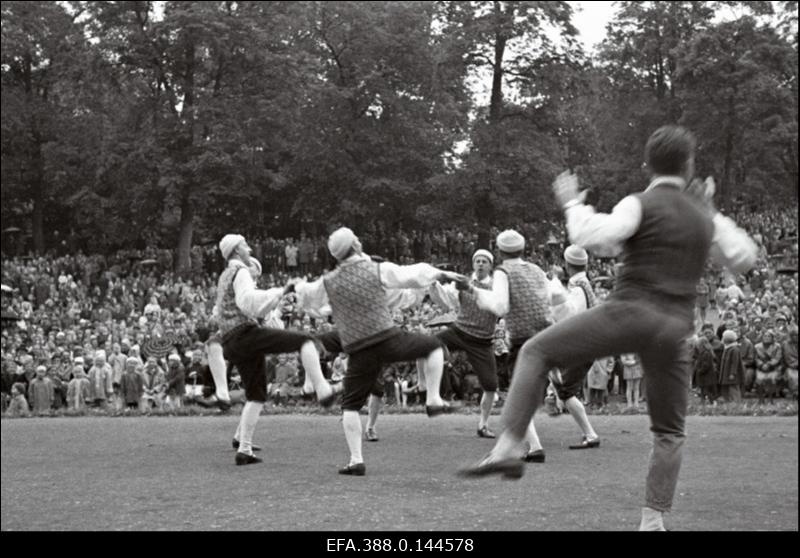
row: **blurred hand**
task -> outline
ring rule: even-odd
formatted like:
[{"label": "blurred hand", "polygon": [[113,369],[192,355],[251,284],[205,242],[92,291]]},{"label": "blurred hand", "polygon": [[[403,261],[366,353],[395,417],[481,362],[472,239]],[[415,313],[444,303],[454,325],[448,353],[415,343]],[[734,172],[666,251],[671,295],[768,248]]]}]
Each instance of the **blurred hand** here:
[{"label": "blurred hand", "polygon": [[442,283],[447,283],[457,281],[461,275],[455,272],[443,271],[438,276],[436,280]]},{"label": "blurred hand", "polygon": [[558,202],[562,208],[568,203],[574,200],[582,202],[585,198],[585,192],[580,192],[577,175],[573,174],[569,171],[565,171],[556,177],[553,183],[552,188]]},{"label": "blurred hand", "polygon": [[455,280],[455,285],[457,290],[462,291],[470,290],[471,286],[469,278],[466,276],[461,275],[458,279]]}]

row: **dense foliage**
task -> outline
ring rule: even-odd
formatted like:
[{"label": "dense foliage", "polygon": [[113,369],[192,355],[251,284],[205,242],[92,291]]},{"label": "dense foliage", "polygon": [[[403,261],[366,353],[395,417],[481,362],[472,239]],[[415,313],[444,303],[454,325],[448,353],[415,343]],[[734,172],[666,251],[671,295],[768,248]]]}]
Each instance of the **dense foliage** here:
[{"label": "dense foliage", "polygon": [[[701,172],[716,175],[723,199],[797,199],[797,2],[619,2],[597,54],[582,51],[567,2],[2,2],[2,220],[32,234],[32,247],[40,253],[73,237],[91,251],[146,243],[175,247],[178,270],[188,266],[190,247],[232,229],[295,234],[302,228],[317,234],[340,221],[357,229],[377,226],[434,228],[463,223],[509,224],[556,217],[548,185],[558,171],[573,167],[607,204],[642,185],[642,144],[657,125],[676,121],[698,131]],[[486,99],[474,94],[476,82],[491,83]]]}]

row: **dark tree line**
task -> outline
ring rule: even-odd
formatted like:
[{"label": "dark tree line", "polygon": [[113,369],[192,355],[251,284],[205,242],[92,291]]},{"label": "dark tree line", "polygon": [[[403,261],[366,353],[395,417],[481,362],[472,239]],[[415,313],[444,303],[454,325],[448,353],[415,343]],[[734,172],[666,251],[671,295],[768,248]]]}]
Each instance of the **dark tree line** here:
[{"label": "dark tree line", "polygon": [[[716,175],[723,199],[797,199],[797,2],[619,2],[600,49],[592,56],[582,50],[567,2],[11,2],[2,2],[2,220],[31,231],[34,249],[41,253],[72,233],[99,249],[151,242],[176,248],[178,270],[186,267],[191,245],[234,227],[244,231],[313,230],[342,221],[358,228],[379,224],[436,228],[464,224],[508,224],[556,217],[548,184],[563,167],[575,168],[608,204],[643,184],[641,146],[652,128],[674,121],[694,128],[700,139],[700,171]],[[486,100],[474,96],[475,79],[490,84]]]}]

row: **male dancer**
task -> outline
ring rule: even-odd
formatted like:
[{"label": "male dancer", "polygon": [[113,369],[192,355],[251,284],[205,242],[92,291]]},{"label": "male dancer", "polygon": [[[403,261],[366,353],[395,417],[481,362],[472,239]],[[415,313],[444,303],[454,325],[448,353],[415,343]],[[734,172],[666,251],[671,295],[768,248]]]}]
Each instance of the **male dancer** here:
[{"label": "male dancer", "polygon": [[[498,384],[496,365],[493,348],[493,338],[498,317],[493,313],[478,306],[475,295],[465,290],[458,291],[454,284],[451,289],[434,282],[430,292],[432,299],[447,310],[458,309],[458,314],[454,323],[435,335],[449,351],[461,350],[466,353],[469,362],[477,376],[483,392],[480,404],[481,414],[477,430],[477,436],[485,438],[495,438],[496,434],[489,429],[488,422],[495,400]],[[474,253],[472,258],[474,273],[469,282],[475,289],[491,289],[492,281],[490,274],[494,259],[492,254],[483,248]],[[418,361],[419,374],[424,374],[424,361]]]},{"label": "male dancer", "polygon": [[711,201],[714,189],[713,179],[706,179],[703,194],[694,195],[684,191],[694,175],[695,138],[687,129],[666,125],[650,135],[644,154],[653,178],[645,192],[626,197],[608,214],[595,213],[593,207],[584,205],[576,177],[568,172],[558,176],[553,187],[557,198],[566,213],[570,241],[602,255],[616,255],[621,249],[623,262],[616,288],[603,304],[554,325],[527,342],[520,354],[502,417],[507,427],[493,449],[481,462],[459,473],[470,478],[499,473],[507,478],[520,478],[524,472],[513,452],[522,439],[528,422],[538,406],[548,370],[554,367],[567,368],[602,356],[634,352],[640,355],[647,379],[646,391],[654,441],[646,483],[646,496],[639,530],[664,530],[662,513],[670,511],[681,463],[690,377],[687,338],[691,334],[696,287],[709,255],[736,273],[745,272],[756,263],[757,247],[745,232],[715,210]]},{"label": "male dancer", "polygon": [[[559,398],[563,403],[583,433],[582,441],[568,447],[573,450],[595,448],[599,447],[600,441],[589,420],[584,406],[578,396],[593,361],[562,370],[553,382]],[[592,286],[587,277],[585,272],[588,261],[588,253],[582,248],[574,244],[567,247],[564,252],[565,265],[568,278],[568,297],[570,304],[570,316],[594,307],[597,302]]]},{"label": "male dancer", "polygon": [[[563,288],[555,278],[552,284],[539,266],[521,259],[525,245],[524,237],[516,231],[506,229],[497,236],[496,244],[502,261],[493,274],[491,290],[477,288],[469,282],[461,281],[457,282],[457,288],[466,290],[474,296],[478,307],[498,316],[504,316],[511,343],[509,359],[512,367],[522,345],[535,334],[549,326],[553,321],[553,306],[561,307],[565,304]],[[529,448],[523,456],[524,461],[536,463],[545,463],[545,455],[534,424],[531,417],[526,436]],[[541,390],[540,399],[544,394],[544,389]]]},{"label": "male dancer", "polygon": [[343,427],[351,456],[348,465],[339,470],[339,474],[363,476],[366,470],[362,454],[362,428],[358,412],[365,403],[384,364],[426,358],[427,378],[426,412],[431,417],[454,410],[442,401],[439,390],[443,368],[443,353],[439,342],[435,337],[403,332],[394,324],[387,302],[386,289],[427,288],[436,280],[456,280],[462,278],[457,274],[443,271],[424,263],[406,266],[398,266],[389,262],[377,263],[363,253],[360,241],[350,228],[340,228],[329,236],[328,248],[339,263],[338,268],[312,283],[301,283],[295,286],[299,307],[318,311],[329,305],[338,328],[344,350],[349,356],[348,368],[343,381],[344,387],[342,399]]},{"label": "male dancer", "polygon": [[239,429],[239,445],[235,459],[236,465],[246,465],[263,461],[253,455],[252,438],[263,405],[266,401],[266,372],[264,358],[267,354],[278,354],[298,351],[306,373],[312,380],[322,405],[330,405],[334,398],[333,390],[322,374],[318,352],[311,336],[303,333],[260,327],[253,316],[262,316],[276,307],[282,297],[294,287],[270,289],[266,291],[257,289],[247,268],[250,261],[250,248],[242,235],[229,234],[222,238],[219,246],[222,254],[228,263],[219,280],[217,302],[219,329],[225,358],[238,367],[245,390],[246,402],[243,409]]}]

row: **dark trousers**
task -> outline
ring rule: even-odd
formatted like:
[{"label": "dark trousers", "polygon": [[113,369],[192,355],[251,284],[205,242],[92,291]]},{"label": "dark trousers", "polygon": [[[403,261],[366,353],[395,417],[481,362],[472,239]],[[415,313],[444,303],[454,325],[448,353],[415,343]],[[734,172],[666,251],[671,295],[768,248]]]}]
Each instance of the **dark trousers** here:
[{"label": "dark trousers", "polygon": [[480,383],[481,387],[484,391],[495,392],[498,388],[498,380],[492,340],[479,339],[452,327],[451,326],[435,335],[450,352],[460,350],[465,352],[468,360]]},{"label": "dark trousers", "polygon": [[369,347],[350,354],[348,368],[343,380],[342,409],[350,411],[358,411],[365,403],[376,382],[384,365],[396,362],[414,361],[418,358],[424,358],[442,346],[436,337],[399,331],[396,335]]},{"label": "dark trousers", "polygon": [[686,338],[692,329],[692,307],[684,304],[638,298],[611,298],[599,306],[549,327],[524,344],[517,361],[508,398],[504,407],[503,419],[513,437],[521,440],[540,401],[539,397],[546,382],[548,369],[557,368],[566,369],[606,356],[627,353],[639,353],[647,381],[646,390],[654,443],[646,485],[646,506],[667,512],[671,507],[680,467],[690,380],[690,361]]},{"label": "dark trousers", "polygon": [[266,370],[265,355],[272,354],[293,353],[299,351],[303,344],[312,339],[311,335],[278,329],[265,328],[254,325],[238,332],[223,342],[223,353],[226,360],[235,365],[239,372],[247,400],[262,403],[267,401],[266,384]]}]

